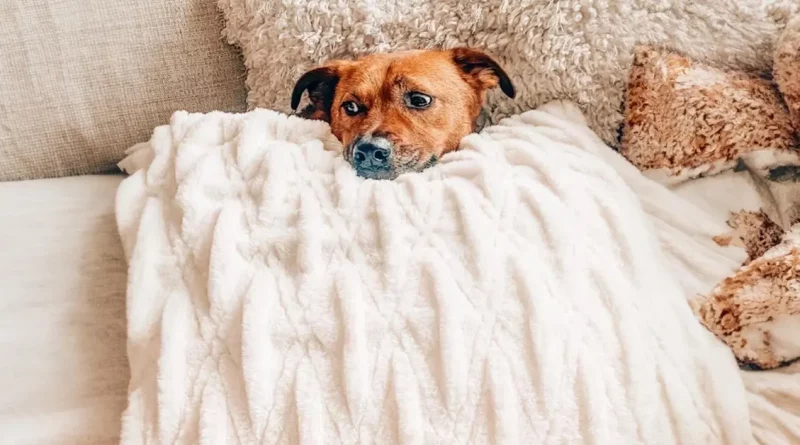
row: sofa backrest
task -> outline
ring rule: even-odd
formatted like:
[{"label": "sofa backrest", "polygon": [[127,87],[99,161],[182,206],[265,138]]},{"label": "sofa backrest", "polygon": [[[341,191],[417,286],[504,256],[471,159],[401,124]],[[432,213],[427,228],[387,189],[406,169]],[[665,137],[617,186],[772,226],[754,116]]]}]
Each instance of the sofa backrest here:
[{"label": "sofa backrest", "polygon": [[203,111],[242,111],[245,107],[242,61],[236,51],[222,41],[222,20],[213,0],[151,0],[112,2],[100,0],[5,0],[0,3],[0,180],[31,179],[103,172],[114,168],[128,146],[147,140],[154,126],[167,123],[172,112],[178,110]]}]

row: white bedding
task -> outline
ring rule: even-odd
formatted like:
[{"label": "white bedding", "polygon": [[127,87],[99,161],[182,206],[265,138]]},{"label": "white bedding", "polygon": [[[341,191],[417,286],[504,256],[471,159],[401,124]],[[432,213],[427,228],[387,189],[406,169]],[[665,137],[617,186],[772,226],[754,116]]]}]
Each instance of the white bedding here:
[{"label": "white bedding", "polygon": [[437,167],[390,182],[363,181],[340,159],[326,125],[259,110],[244,115],[175,113],[170,125],[157,128],[149,145],[143,168],[121,184],[116,215],[131,271],[128,292],[128,348],[132,369],[129,404],[123,420],[122,443],[374,443],[685,443],[750,443],[752,437],[745,388],[731,353],[697,323],[685,302],[686,294],[707,289],[737,266],[744,252],[715,245],[709,238],[724,229],[686,201],[645,178],[591,134],[574,104],[554,103],[467,138],[462,151],[445,157]]},{"label": "white bedding", "polygon": [[0,183],[0,443],[11,445],[113,445],[119,443],[120,418],[126,404],[129,377],[125,346],[125,308],[126,264],[114,217],[114,195],[122,176],[85,176],[72,178]]}]

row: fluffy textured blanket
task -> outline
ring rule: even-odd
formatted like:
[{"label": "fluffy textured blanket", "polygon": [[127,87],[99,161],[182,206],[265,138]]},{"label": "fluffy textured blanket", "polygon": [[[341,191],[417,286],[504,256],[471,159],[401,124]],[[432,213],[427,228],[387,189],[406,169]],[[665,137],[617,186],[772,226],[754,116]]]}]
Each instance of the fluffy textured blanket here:
[{"label": "fluffy textured blanket", "polygon": [[555,102],[464,139],[462,151],[444,157],[439,166],[389,182],[361,180],[342,159],[326,125],[261,110],[242,115],[175,113],[170,125],[158,128],[140,155],[143,167],[120,185],[117,204],[118,224],[130,266],[128,296],[128,349],[132,374],[129,405],[123,420],[122,444],[208,443],[266,444],[281,443],[482,443],[515,444],[750,443],[752,438],[743,383],[731,353],[695,320],[684,295],[707,290],[741,263],[740,250],[716,246],[710,238],[725,228],[705,219],[701,211],[641,175],[590,131],[576,105]]}]

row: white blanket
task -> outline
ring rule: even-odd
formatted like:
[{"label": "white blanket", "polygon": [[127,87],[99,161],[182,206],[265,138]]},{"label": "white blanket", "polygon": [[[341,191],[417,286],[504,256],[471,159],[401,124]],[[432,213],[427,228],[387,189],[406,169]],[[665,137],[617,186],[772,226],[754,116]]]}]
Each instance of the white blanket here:
[{"label": "white blanket", "polygon": [[361,180],[342,160],[327,125],[260,110],[241,115],[175,113],[169,126],[158,127],[146,147],[142,169],[124,181],[118,192],[117,219],[130,266],[128,294],[128,349],[132,375],[129,404],[123,419],[122,444],[335,444],[495,443],[500,444],[744,444],[752,441],[745,390],[731,353],[698,324],[684,299],[688,293],[707,290],[742,261],[743,251],[715,246],[710,237],[726,230],[683,199],[643,177],[589,131],[578,109],[570,103],[552,103],[465,138],[462,151],[445,156],[437,167],[390,182]]}]

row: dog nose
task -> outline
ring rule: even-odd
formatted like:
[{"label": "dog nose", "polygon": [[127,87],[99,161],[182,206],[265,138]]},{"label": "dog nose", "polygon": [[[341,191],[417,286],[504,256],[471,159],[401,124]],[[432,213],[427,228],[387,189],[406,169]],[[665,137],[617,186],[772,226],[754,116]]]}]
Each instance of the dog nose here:
[{"label": "dog nose", "polygon": [[390,165],[391,149],[379,146],[370,142],[366,142],[355,145],[353,157],[356,169],[373,170],[388,170]]}]

